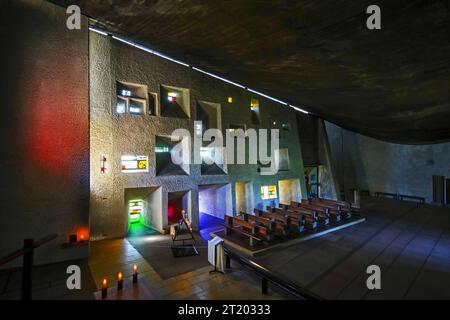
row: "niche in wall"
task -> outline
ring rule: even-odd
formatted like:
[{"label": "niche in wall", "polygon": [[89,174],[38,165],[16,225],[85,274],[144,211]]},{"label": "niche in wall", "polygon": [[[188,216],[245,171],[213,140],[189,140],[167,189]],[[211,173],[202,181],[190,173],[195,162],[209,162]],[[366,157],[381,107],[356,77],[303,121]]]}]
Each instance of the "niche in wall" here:
[{"label": "niche in wall", "polygon": [[276,167],[279,171],[286,171],[290,170],[290,166],[289,153],[287,148],[281,148],[283,149],[278,149],[274,150],[274,159]]},{"label": "niche in wall", "polygon": [[237,181],[235,184],[236,211],[237,215],[241,212],[252,213],[254,208],[253,183],[251,181]]},{"label": "niche in wall", "polygon": [[257,99],[251,99],[250,107],[251,111],[251,118],[252,124],[259,125],[261,121],[260,120],[260,115],[259,100]]},{"label": "niche in wall", "polygon": [[126,214],[127,228],[129,229],[131,222],[132,216],[130,212],[132,208],[130,205],[135,204],[139,204],[141,207],[139,222],[147,227],[160,231],[162,231],[162,192],[161,187],[154,186],[156,187],[124,188],[125,206],[124,214]]},{"label": "niche in wall", "polygon": [[174,224],[178,222],[182,217],[181,210],[185,210],[188,216],[190,216],[190,198],[191,194],[189,190],[182,191],[170,192],[169,191],[168,196],[167,217],[168,225]]},{"label": "niche in wall", "polygon": [[[189,161],[185,161],[181,164],[177,164],[173,163],[171,153],[173,149],[180,141],[171,141],[170,137],[162,136],[155,136],[155,147],[156,173],[157,176],[187,175],[189,174]],[[183,146],[180,156],[182,158],[187,157],[189,160],[189,146]]]},{"label": "niche in wall", "polygon": [[116,102],[115,113],[120,114],[125,114],[142,115],[147,112],[147,104],[148,100],[147,87],[144,85],[134,84],[126,82],[118,81],[116,83],[117,98]]},{"label": "niche in wall", "polygon": [[223,148],[217,147],[201,147],[200,153],[202,161],[201,168],[201,175],[222,175],[227,174],[226,155]]},{"label": "niche in wall", "polygon": [[183,118],[187,119],[191,117],[190,104],[190,97],[189,90],[184,88],[180,88],[171,86],[161,85],[160,88],[161,95],[160,100],[160,116],[166,117]]},{"label": "niche in wall", "polygon": [[197,101],[197,113],[196,117],[197,121],[202,121],[202,134],[208,129],[213,128],[221,130],[222,129],[221,120],[221,106],[219,103],[215,103],[203,101]]},{"label": "niche in wall", "polygon": [[199,185],[199,208],[200,214],[206,214],[223,220],[225,214],[231,214],[232,210],[232,201],[231,184],[210,184],[208,185]]},{"label": "niche in wall", "polygon": [[285,204],[290,204],[290,201],[294,201],[299,202],[301,201],[301,195],[300,180],[298,179],[287,179],[283,180],[279,180],[278,182],[279,194],[279,202]]}]

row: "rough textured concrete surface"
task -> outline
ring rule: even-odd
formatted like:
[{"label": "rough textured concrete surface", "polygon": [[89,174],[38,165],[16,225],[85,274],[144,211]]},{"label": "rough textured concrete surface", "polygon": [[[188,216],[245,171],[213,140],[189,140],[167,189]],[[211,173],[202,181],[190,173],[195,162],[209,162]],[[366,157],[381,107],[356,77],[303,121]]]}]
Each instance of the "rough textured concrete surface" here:
[{"label": "rough textured concrete surface", "polygon": [[[152,226],[161,231],[167,226],[168,192],[191,190],[190,215],[193,221],[194,230],[198,228],[199,197],[199,186],[215,184],[230,184],[232,201],[225,206],[236,212],[236,199],[235,184],[239,181],[252,181],[254,206],[264,206],[260,192],[261,185],[278,185],[278,180],[291,179],[300,179],[301,196],[306,197],[306,191],[303,179],[303,165],[296,121],[296,111],[274,102],[254,95],[249,92],[137,49],[106,36],[90,32],[90,112],[91,194],[90,198],[91,230],[93,239],[124,236],[128,228],[128,220],[124,192],[126,188],[160,187],[161,209],[151,214],[161,216],[162,224]],[[289,123],[290,131],[280,131],[280,148],[289,148],[290,169],[271,176],[262,176],[257,170],[257,164],[227,165],[228,174],[216,175],[201,175],[200,165],[190,165],[189,175],[158,176],[155,171],[155,136],[170,136],[173,130],[179,128],[189,129],[192,134],[198,101],[221,104],[221,129],[227,129],[232,124],[244,124],[247,128],[281,128],[282,123]],[[157,94],[159,100],[162,85],[189,90],[190,119],[143,115],[117,114],[115,110],[116,102],[116,81],[145,85],[148,91]],[[149,172],[141,173],[122,173],[121,168],[121,155],[145,155],[149,157]],[[250,102],[253,97],[259,99],[260,117],[260,125],[252,125]],[[100,171],[100,156],[106,156],[108,169],[105,174]],[[234,98],[231,104],[227,102],[228,97]]]},{"label": "rough textured concrete surface", "polygon": [[[450,6],[448,0],[377,0],[324,0],[318,1],[304,0],[288,1],[284,0],[256,1],[229,0],[225,1],[200,0],[190,1],[168,0],[161,1],[149,0],[132,1],[114,0],[103,1],[91,0],[51,0],[62,5],[79,4],[85,14],[96,19],[97,25],[124,36],[178,59],[305,108],[316,115],[347,129],[379,139],[397,143],[430,143],[450,141],[450,127],[447,122],[450,117]],[[365,13],[370,5],[378,5],[381,11],[381,29],[369,30],[366,23],[371,14]]]},{"label": "rough textured concrete surface", "polygon": [[[89,145],[88,28],[87,19],[82,18],[82,30],[67,30],[66,25],[66,14],[64,9],[43,1],[22,0],[18,1],[2,1],[0,34],[2,39],[0,83],[1,100],[0,117],[0,164],[1,168],[0,181],[0,233],[2,237],[0,248],[0,256],[22,247],[24,238],[39,239],[52,233],[57,233],[59,238],[35,251],[35,264],[87,257],[88,246],[62,249],[61,244],[68,241],[70,233],[89,235]],[[22,259],[15,259],[14,265],[20,264]]]},{"label": "rough textured concrete surface", "polygon": [[405,145],[388,143],[364,136],[341,128],[329,123],[325,123],[331,147],[333,161],[336,169],[335,171],[341,190],[345,190],[347,194],[350,188],[357,188],[370,191],[373,193],[377,191],[395,193],[425,197],[428,203],[433,200],[432,175],[450,176],[450,143],[426,145]]}]

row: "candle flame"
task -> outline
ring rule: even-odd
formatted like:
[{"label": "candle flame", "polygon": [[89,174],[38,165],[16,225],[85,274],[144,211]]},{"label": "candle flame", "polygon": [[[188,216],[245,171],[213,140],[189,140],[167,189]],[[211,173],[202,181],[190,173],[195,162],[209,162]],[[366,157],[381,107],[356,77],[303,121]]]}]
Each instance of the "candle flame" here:
[{"label": "candle flame", "polygon": [[108,286],[107,285],[107,280],[105,277],[102,281],[103,288],[104,287]]},{"label": "candle flame", "polygon": [[122,277],[122,273],[120,271],[118,274],[118,280],[121,281],[123,276]]},{"label": "candle flame", "polygon": [[133,267],[134,274],[135,273],[137,273],[138,269],[136,263]]}]

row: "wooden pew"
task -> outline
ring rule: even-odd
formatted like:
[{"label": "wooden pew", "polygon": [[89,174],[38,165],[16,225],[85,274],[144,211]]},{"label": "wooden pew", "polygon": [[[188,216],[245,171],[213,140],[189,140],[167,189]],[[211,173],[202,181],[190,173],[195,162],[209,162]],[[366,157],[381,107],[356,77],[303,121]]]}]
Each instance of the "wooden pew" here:
[{"label": "wooden pew", "polygon": [[268,218],[273,218],[289,227],[288,228],[288,230],[292,229],[297,232],[303,232],[305,227],[304,225],[304,221],[298,219],[298,216],[292,217],[288,214],[284,212],[278,212],[272,211],[268,212],[261,210],[255,208],[254,211],[256,215],[261,216]]},{"label": "wooden pew", "polygon": [[268,233],[267,229],[263,226],[259,226],[254,222],[245,221],[241,219],[232,216],[226,215],[224,217],[225,234],[229,235],[230,233],[235,232],[248,237],[250,246],[254,246],[256,240],[259,242],[264,240],[264,239]]},{"label": "wooden pew", "polygon": [[[332,202],[326,201],[317,200],[317,198],[312,198],[314,199],[309,200],[309,204],[325,208],[329,208],[331,213],[331,211],[336,211],[341,214],[341,216],[348,219],[352,216],[352,212],[349,206],[343,206],[338,202],[333,204]],[[302,205],[303,203],[304,199],[303,201],[302,199]]]},{"label": "wooden pew", "polygon": [[341,201],[327,199],[319,198],[313,198],[308,200],[311,203],[315,203],[329,206],[334,209],[339,210],[351,210],[351,206],[349,203]]},{"label": "wooden pew", "polygon": [[311,230],[315,229],[317,226],[317,217],[311,214],[306,214],[294,211],[295,210],[284,210],[280,208],[270,207],[272,206],[267,206],[267,210],[280,214],[285,214],[289,216],[293,221],[299,221],[299,223],[308,229]]},{"label": "wooden pew", "polygon": [[[319,211],[309,208],[301,207],[297,207],[287,206],[287,210],[295,211],[295,212],[311,216],[313,216],[320,224],[327,225],[330,223],[330,214],[325,212]],[[286,205],[282,205],[285,207],[286,209]]]},{"label": "wooden pew", "polygon": [[323,219],[327,218],[334,222],[339,222],[341,219],[341,214],[339,211],[330,209],[331,208],[324,207],[314,204],[309,204],[304,202],[300,203],[299,202],[291,201],[291,207],[296,208],[302,208],[310,210],[316,210],[319,215],[323,217]]},{"label": "wooden pew", "polygon": [[355,211],[359,211],[360,209],[359,207],[355,206],[353,206],[351,202],[342,201],[329,199],[321,198],[314,198],[310,200],[313,200],[317,202],[326,203],[326,204],[340,206],[341,210],[345,212],[350,211],[350,212]]},{"label": "wooden pew", "polygon": [[278,233],[283,237],[287,236],[289,229],[289,228],[288,224],[286,224],[272,217],[256,216],[258,215],[250,214],[242,211],[238,214],[242,215],[244,220],[247,221],[253,221],[260,224],[264,225],[267,229],[269,233],[268,240],[272,240],[272,234],[276,235]]}]

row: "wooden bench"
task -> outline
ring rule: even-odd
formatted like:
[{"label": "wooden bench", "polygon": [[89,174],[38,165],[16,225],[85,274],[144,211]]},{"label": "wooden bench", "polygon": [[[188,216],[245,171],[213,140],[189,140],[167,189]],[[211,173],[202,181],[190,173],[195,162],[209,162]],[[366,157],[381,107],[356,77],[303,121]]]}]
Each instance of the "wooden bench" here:
[{"label": "wooden bench", "polygon": [[256,209],[254,209],[255,214],[259,216],[262,216],[268,218],[273,218],[287,226],[287,230],[291,230],[291,229],[297,232],[301,232],[304,231],[304,221],[300,220],[298,220],[298,216],[291,217],[288,213],[284,212],[277,212],[270,210],[267,212],[262,210]]},{"label": "wooden bench", "polygon": [[296,228],[300,228],[297,231],[301,232],[306,228],[310,230],[316,229],[317,225],[317,219],[314,215],[301,213],[294,210],[285,210],[281,208],[277,208],[269,206],[266,208],[270,211],[280,214],[284,214],[288,215],[291,219]]},{"label": "wooden bench", "polygon": [[318,204],[322,205],[327,206],[332,209],[335,209],[339,211],[350,211],[355,208],[348,202],[335,200],[319,198],[313,198],[308,201],[311,203]]},{"label": "wooden bench", "polygon": [[265,237],[268,233],[266,227],[256,225],[256,223],[243,220],[229,215],[225,215],[224,218],[225,234],[228,235],[233,232],[235,232],[248,237],[250,246],[254,246],[255,241],[259,242],[263,241]]},{"label": "wooden bench", "polygon": [[343,217],[347,219],[351,218],[352,214],[352,210],[356,209],[352,207],[347,203],[338,201],[313,198],[313,199],[309,200],[309,203],[313,205],[325,208],[329,208],[330,209],[329,213],[332,214],[337,212],[338,213]]},{"label": "wooden bench", "polygon": [[289,211],[293,211],[297,213],[302,214],[308,217],[312,220],[312,218],[319,223],[323,225],[325,225],[329,224],[330,220],[330,218],[329,214],[324,212],[315,210],[310,208],[300,207],[283,204],[280,204],[280,207],[284,208],[284,209]]},{"label": "wooden bench", "polygon": [[331,221],[335,222],[339,222],[341,219],[341,212],[337,210],[331,209],[329,207],[325,207],[317,204],[313,204],[305,203],[305,201],[301,203],[293,201],[291,201],[291,207],[296,208],[301,208],[318,211],[319,217],[320,215],[324,218],[328,218],[332,220]]},{"label": "wooden bench", "polygon": [[278,220],[273,217],[269,217],[259,216],[241,211],[239,214],[242,215],[244,220],[247,221],[253,221],[266,227],[269,233],[268,240],[272,240],[272,234],[275,235],[280,235],[283,237],[287,236],[289,230],[289,226],[283,222]]}]

